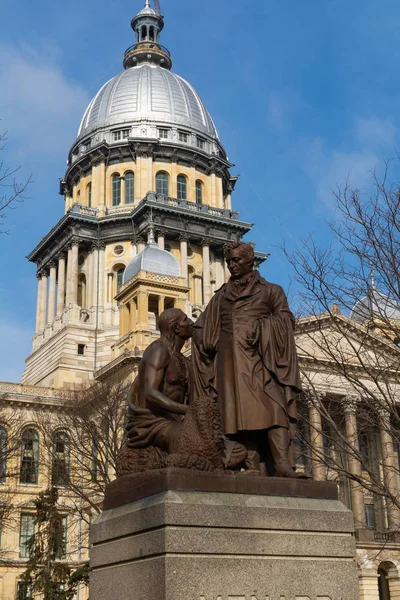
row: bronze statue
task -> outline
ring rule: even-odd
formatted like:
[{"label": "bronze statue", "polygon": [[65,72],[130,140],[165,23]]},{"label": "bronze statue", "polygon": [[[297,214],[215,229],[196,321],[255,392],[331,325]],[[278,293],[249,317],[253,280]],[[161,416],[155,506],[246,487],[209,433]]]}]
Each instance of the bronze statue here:
[{"label": "bronze statue", "polygon": [[294,318],[289,309],[286,297],[281,287],[266,281],[254,267],[254,250],[250,245],[242,242],[236,242],[228,245],[225,258],[232,277],[216,293],[194,326],[192,353],[194,384],[194,396],[207,396],[218,400],[226,436],[245,445],[248,451],[246,466],[250,473],[262,473],[285,477],[297,477],[291,449],[291,441],[296,431],[296,396],[301,389],[297,357],[294,339]]},{"label": "bronze statue", "polygon": [[126,443],[120,453],[117,470],[120,476],[164,468],[169,466],[193,469],[201,471],[219,471],[238,469],[247,456],[246,448],[237,442],[226,439],[223,432],[218,404],[211,399],[201,397],[191,398],[191,385],[192,381],[190,363],[186,357],[182,355],[181,350],[186,340],[192,336],[193,323],[180,309],[167,309],[160,315],[158,325],[161,337],[147,348],[139,365],[138,375],[131,387],[128,404],[127,436]]}]

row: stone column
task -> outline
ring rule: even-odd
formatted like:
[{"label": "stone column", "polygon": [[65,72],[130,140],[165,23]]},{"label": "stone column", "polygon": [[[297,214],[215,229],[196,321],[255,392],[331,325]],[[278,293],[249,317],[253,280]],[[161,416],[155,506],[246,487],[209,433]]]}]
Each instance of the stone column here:
[{"label": "stone column", "polygon": [[131,239],[132,253],[132,257],[136,256],[138,252],[137,250],[136,239],[137,238],[133,238]]},{"label": "stone column", "polygon": [[137,245],[138,253],[142,252],[144,250],[145,246],[144,239],[139,236],[137,239]]},{"label": "stone column", "polygon": [[46,325],[47,303],[47,298],[48,276],[46,272],[42,272],[41,279],[40,307],[39,312],[39,329],[42,330],[44,329]]},{"label": "stone column", "polygon": [[78,279],[79,269],[78,260],[79,244],[78,240],[73,240],[72,243],[71,262],[72,260],[71,269],[71,293],[70,302],[73,304],[77,304],[78,296]]},{"label": "stone column", "polygon": [[[349,445],[349,450],[347,454],[349,473],[357,477],[361,477],[362,471],[362,467],[360,462],[356,455],[359,451],[358,433],[357,426],[356,415],[357,399],[351,397],[347,397],[344,404],[346,440]],[[356,528],[366,528],[365,515],[365,510],[363,488],[357,481],[350,479],[350,487],[352,511],[354,516]]]},{"label": "stone column", "polygon": [[130,301],[130,320],[131,318],[130,329],[131,331],[135,330],[137,326],[137,305],[135,300]]},{"label": "stone column", "polygon": [[215,261],[216,283],[216,288],[219,289],[225,282],[225,277],[223,259],[218,258],[217,257]]},{"label": "stone column", "polygon": [[55,314],[56,292],[56,273],[57,271],[55,262],[50,262],[50,272],[49,295],[48,312],[47,319],[47,323],[50,324],[54,321]]},{"label": "stone column", "polygon": [[65,266],[66,258],[64,253],[60,253],[58,257],[58,278],[57,301],[57,305],[56,312],[57,316],[61,315],[64,309],[65,305]]},{"label": "stone column", "polygon": [[71,296],[72,274],[72,247],[70,244],[68,247],[67,263],[66,282],[66,304],[68,307],[71,302]]},{"label": "stone column", "polygon": [[105,249],[106,247],[104,243],[101,243],[99,249],[99,269],[98,278],[99,292],[98,296],[99,300],[99,306],[104,306],[104,289],[105,267]]},{"label": "stone column", "polygon": [[164,250],[165,248],[165,238],[164,234],[160,232],[159,234],[158,232],[157,242],[160,249]]},{"label": "stone column", "polygon": [[113,273],[108,273],[107,278],[107,302],[109,303],[113,303]]},{"label": "stone column", "polygon": [[373,569],[365,569],[359,572],[360,594],[360,600],[379,600],[378,575],[377,571]]},{"label": "stone column", "polygon": [[91,281],[90,286],[90,304],[92,307],[97,306],[97,298],[98,276],[98,258],[99,260],[97,243],[93,243],[91,249],[91,257],[90,262],[91,266],[90,271],[90,277]]},{"label": "stone column", "polygon": [[400,600],[400,579],[398,573],[395,574],[390,572],[387,576],[390,594],[390,600]]},{"label": "stone column", "polygon": [[158,314],[161,315],[161,314],[164,310],[165,302],[165,296],[161,295],[159,296],[158,297]]},{"label": "stone column", "polygon": [[[392,496],[398,497],[397,480],[393,443],[390,431],[390,414],[386,411],[382,411],[380,417],[380,429],[381,449],[383,470],[384,482],[385,486]],[[399,509],[388,499],[386,499],[387,514],[389,529],[398,529],[400,523],[399,514]]]},{"label": "stone column", "polygon": [[146,193],[150,191],[155,191],[153,183],[153,160],[152,156],[148,156],[147,161],[147,188]]},{"label": "stone column", "polygon": [[319,481],[325,480],[325,468],[321,458],[324,456],[322,425],[321,415],[318,408],[319,406],[320,400],[314,397],[313,401],[309,401],[308,405],[309,409],[310,440],[312,469],[313,479]]},{"label": "stone column", "polygon": [[144,292],[138,292],[138,322],[140,327],[144,329],[148,329],[148,293]]},{"label": "stone column", "polygon": [[209,244],[203,240],[202,245],[203,267],[203,275],[204,297],[204,304],[206,304],[210,301],[211,297],[210,271],[210,255],[209,250],[210,252]]},{"label": "stone column", "polygon": [[184,278],[186,283],[187,283],[188,277],[188,268],[187,245],[187,238],[183,233],[180,237],[180,257],[181,273],[181,277]]},{"label": "stone column", "polygon": [[41,297],[41,278],[42,276],[39,270],[36,274],[37,282],[37,297],[36,318],[36,334],[40,329],[40,319]]}]

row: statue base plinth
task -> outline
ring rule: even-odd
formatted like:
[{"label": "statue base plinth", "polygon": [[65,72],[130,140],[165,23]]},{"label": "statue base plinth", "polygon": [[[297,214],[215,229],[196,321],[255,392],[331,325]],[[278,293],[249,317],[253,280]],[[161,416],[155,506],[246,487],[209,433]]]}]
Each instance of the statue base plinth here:
[{"label": "statue base plinth", "polygon": [[92,600],[359,600],[358,581],[356,569],[352,514],[337,498],[335,484],[308,481],[200,473],[179,469],[167,469],[163,471],[145,473],[140,484],[137,475],[122,478],[109,486],[106,496],[107,510],[91,525],[91,567],[90,596]]}]

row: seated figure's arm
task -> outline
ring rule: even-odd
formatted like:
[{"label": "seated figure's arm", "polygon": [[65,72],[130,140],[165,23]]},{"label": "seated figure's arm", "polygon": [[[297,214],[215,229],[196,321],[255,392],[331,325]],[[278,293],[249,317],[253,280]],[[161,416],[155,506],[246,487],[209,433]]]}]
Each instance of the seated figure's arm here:
[{"label": "seated figure's arm", "polygon": [[155,346],[146,361],[145,384],[145,394],[146,402],[167,412],[183,415],[187,410],[186,406],[172,400],[163,394],[159,389],[163,381],[169,361],[169,356],[167,351],[161,346]]}]

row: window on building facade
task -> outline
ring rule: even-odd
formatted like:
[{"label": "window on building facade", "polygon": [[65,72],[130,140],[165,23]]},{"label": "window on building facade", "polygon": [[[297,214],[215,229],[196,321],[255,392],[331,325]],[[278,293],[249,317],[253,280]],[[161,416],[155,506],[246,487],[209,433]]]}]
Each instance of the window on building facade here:
[{"label": "window on building facade", "polygon": [[130,204],[134,203],[134,173],[132,172],[127,172],[125,175],[125,198],[124,200],[125,204]]},{"label": "window on building facade", "polygon": [[178,199],[185,200],[187,199],[187,178],[183,175],[179,175],[177,179],[177,195]]},{"label": "window on building facade", "polygon": [[120,140],[129,138],[130,129],[124,129],[124,130],[120,130],[112,132],[112,135],[113,141],[118,141]]},{"label": "window on building facade", "polygon": [[92,202],[92,185],[90,182],[87,186],[87,205],[90,209]]},{"label": "window on building facade", "polygon": [[182,142],[187,143],[189,138],[189,137],[188,133],[180,131],[179,131],[178,135],[179,137],[179,141]]},{"label": "window on building facade", "polygon": [[5,482],[6,477],[7,461],[8,441],[8,437],[7,430],[2,426],[0,426],[0,484]]},{"label": "window on building facade", "polygon": [[121,287],[123,283],[123,276],[125,269],[124,267],[117,270],[116,285],[116,293],[118,294]]},{"label": "window on building facade", "polygon": [[169,130],[165,128],[158,128],[158,137],[161,139],[168,139],[169,135]]},{"label": "window on building facade", "polygon": [[67,531],[68,524],[67,517],[61,517],[57,519],[56,526],[57,529],[56,534],[54,537],[54,545],[53,550],[56,558],[61,560],[66,559],[67,553]]},{"label": "window on building facade", "polygon": [[197,137],[197,147],[202,150],[206,149],[205,148],[205,140],[203,138]]},{"label": "window on building facade", "polygon": [[196,203],[200,205],[201,204],[203,203],[203,183],[199,180],[197,180],[196,183]]},{"label": "window on building facade", "polygon": [[85,345],[83,344],[78,344],[77,347],[77,354],[82,356],[85,355]]},{"label": "window on building facade", "polygon": [[65,432],[57,432],[54,437],[53,442],[52,474],[52,486],[66,486],[69,480],[70,462],[70,440],[69,435]]},{"label": "window on building facade", "polygon": [[20,558],[30,558],[33,554],[34,549],[34,545],[32,542],[32,537],[35,532],[35,515],[30,513],[21,513],[20,526],[20,536],[19,543],[20,553],[19,551]]},{"label": "window on building facade", "polygon": [[375,514],[374,505],[372,504],[365,504],[365,514],[366,526],[368,529],[375,530],[376,526],[375,525]]},{"label": "window on building facade", "polygon": [[38,484],[39,464],[39,433],[34,429],[28,429],[23,432],[22,437],[21,463],[20,470],[20,483],[31,484]]},{"label": "window on building facade", "polygon": [[119,174],[116,174],[112,176],[112,205],[114,206],[118,206],[121,202],[121,178]]},{"label": "window on building facade", "polygon": [[158,172],[156,175],[156,193],[158,194],[162,194],[166,196],[169,196],[169,177],[168,173],[164,172]]},{"label": "window on building facade", "polygon": [[28,583],[24,581],[21,581],[17,583],[17,600],[32,600],[32,591],[31,584]]}]

